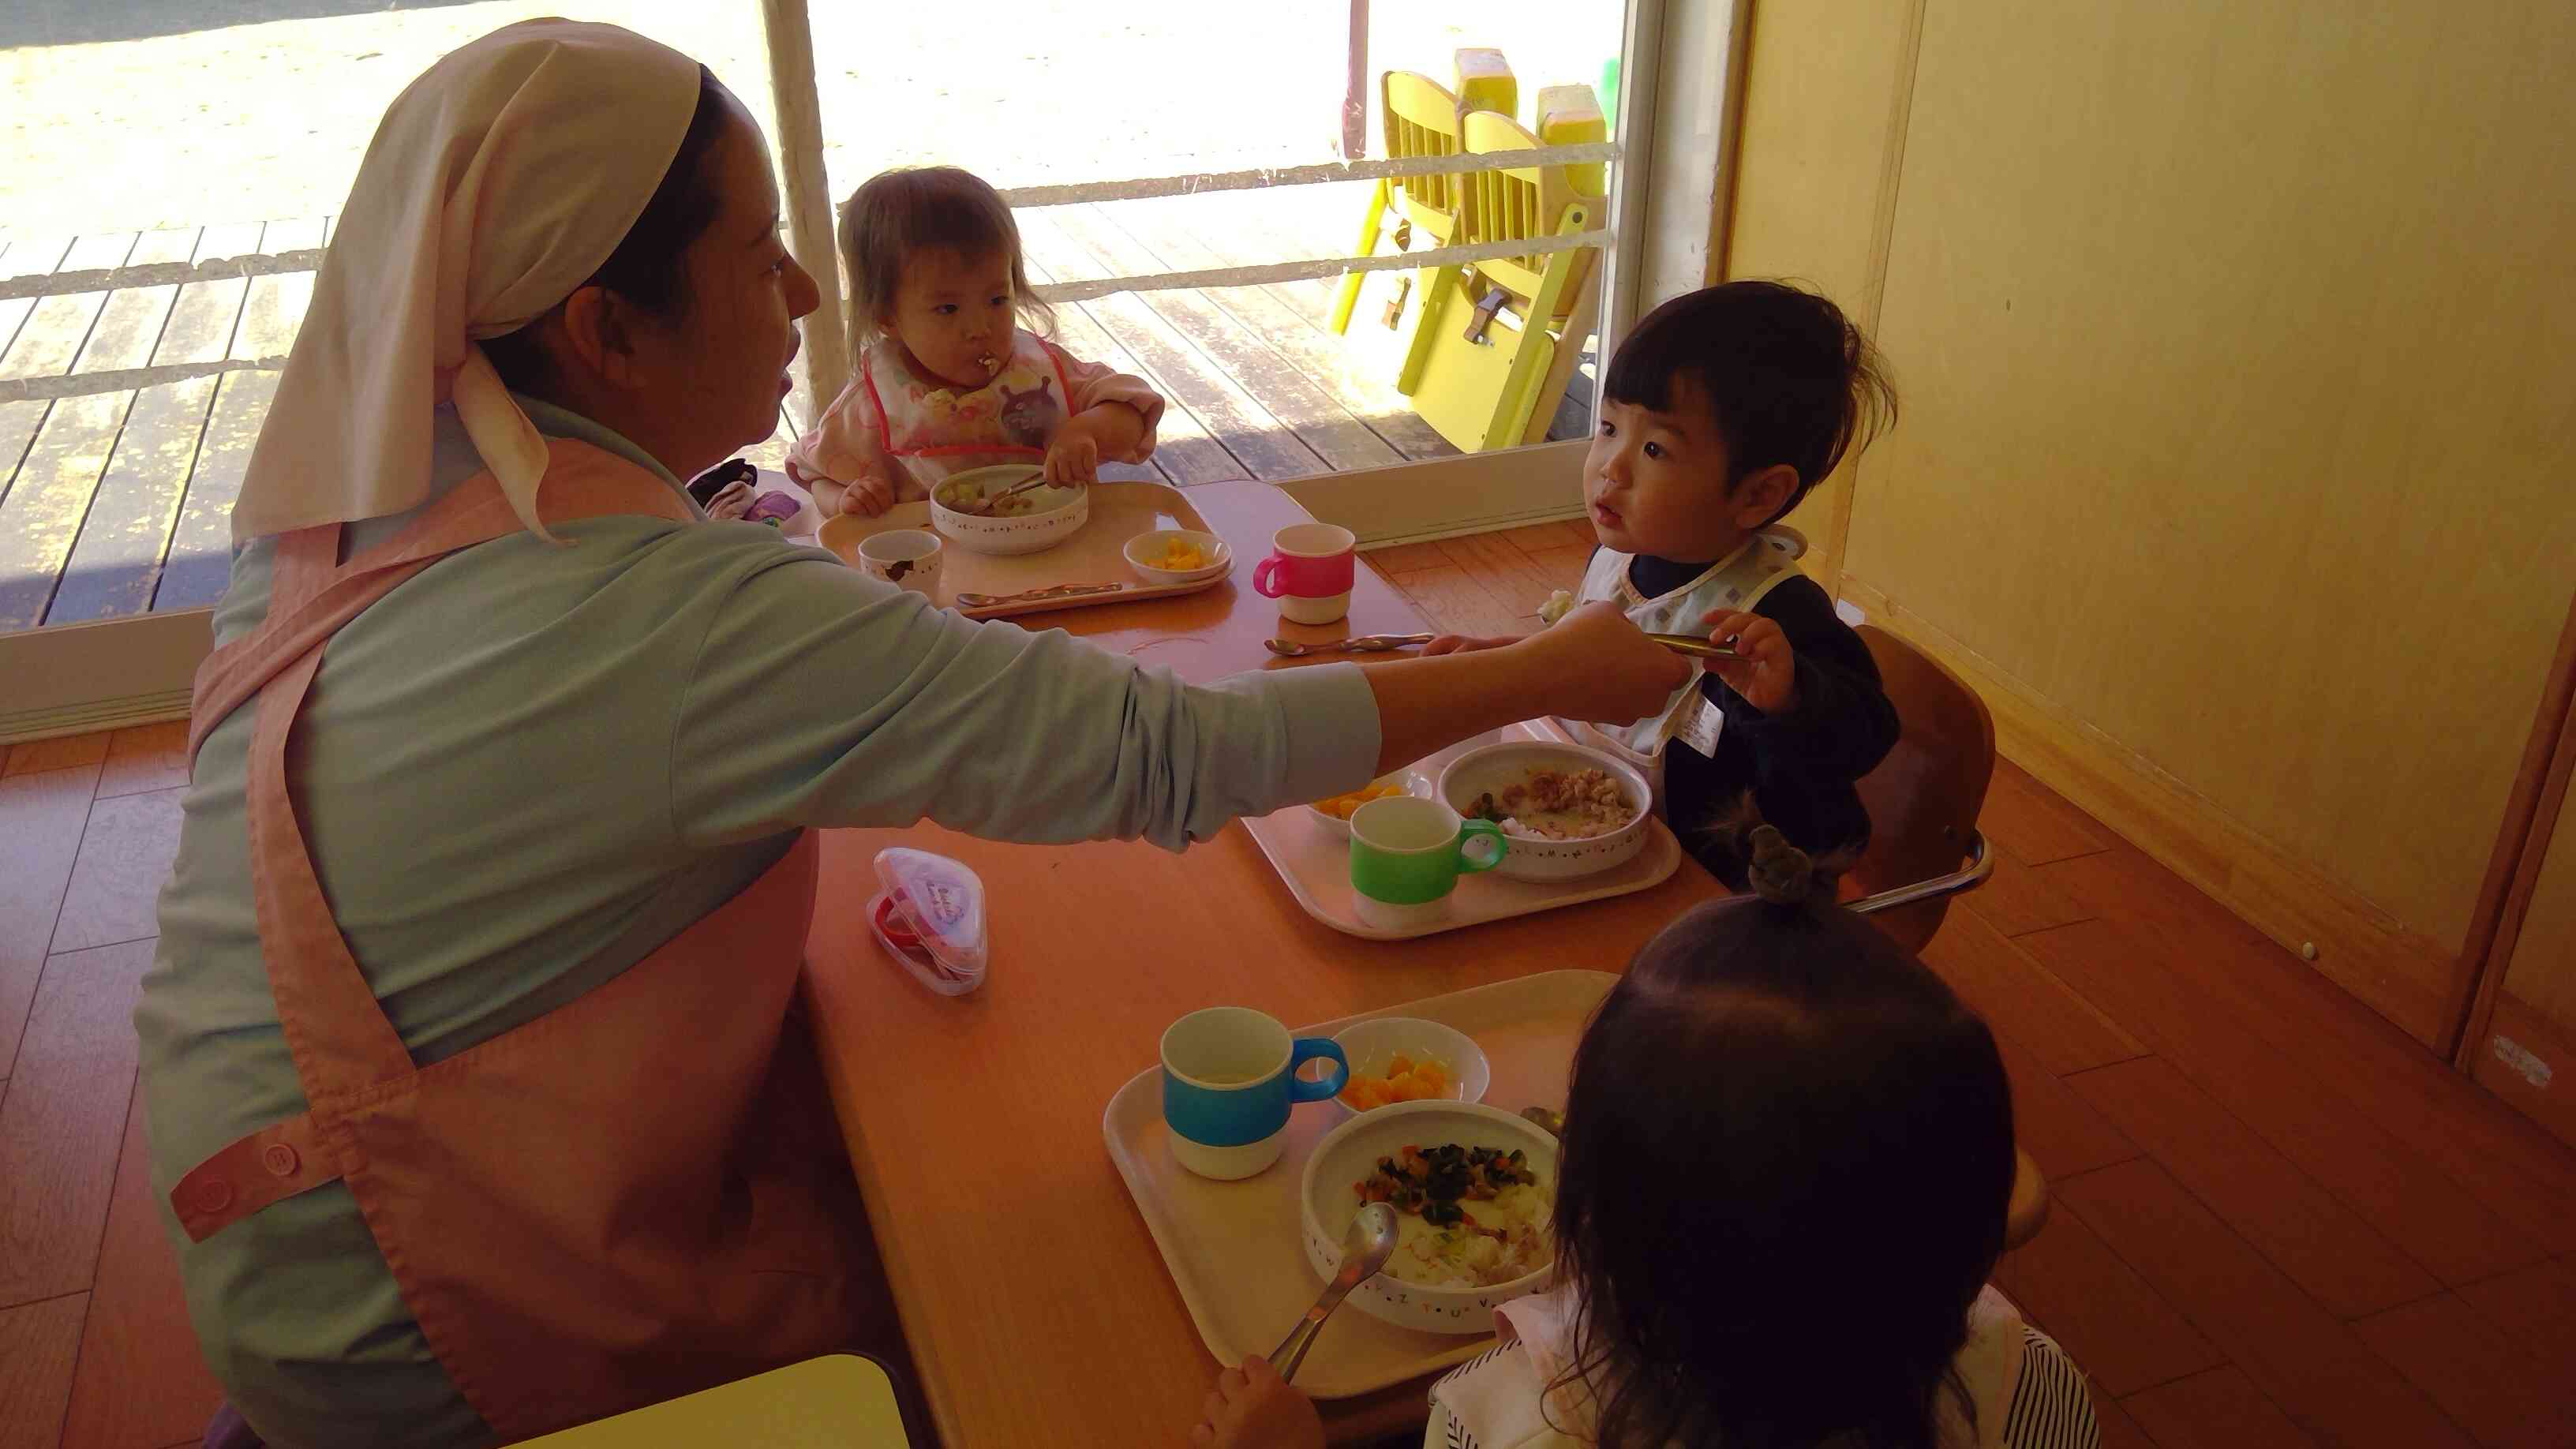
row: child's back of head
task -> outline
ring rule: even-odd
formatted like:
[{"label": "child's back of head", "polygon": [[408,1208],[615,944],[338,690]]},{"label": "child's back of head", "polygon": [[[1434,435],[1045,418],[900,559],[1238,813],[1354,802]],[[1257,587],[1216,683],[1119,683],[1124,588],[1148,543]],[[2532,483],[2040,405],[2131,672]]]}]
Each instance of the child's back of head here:
[{"label": "child's back of head", "polygon": [[1596,1400],[1598,1442],[1613,1449],[1677,1445],[1931,1446],[1972,1303],[1999,1253],[2016,1162],[2007,1081],[1990,1032],[1939,979],[1857,915],[1805,899],[1806,861],[1767,827],[1759,831],[1755,881],[1780,900],[1741,896],[1690,911],[1645,946],[1586,1031],[1574,1065],[1556,1207],[1558,1250],[1582,1297],[1577,1368]]}]

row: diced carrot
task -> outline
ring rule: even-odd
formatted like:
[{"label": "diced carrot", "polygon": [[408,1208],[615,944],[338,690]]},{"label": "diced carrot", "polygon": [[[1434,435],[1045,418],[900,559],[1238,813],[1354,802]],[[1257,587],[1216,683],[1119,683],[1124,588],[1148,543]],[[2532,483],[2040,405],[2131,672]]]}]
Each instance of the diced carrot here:
[{"label": "diced carrot", "polygon": [[1392,1057],[1388,1065],[1387,1075],[1391,1078],[1404,1075],[1412,1070],[1413,1064],[1409,1057],[1399,1053]]},{"label": "diced carrot", "polygon": [[1416,1079],[1426,1084],[1435,1096],[1446,1093],[1448,1082],[1445,1073],[1437,1063],[1426,1062],[1417,1065],[1413,1074]]}]

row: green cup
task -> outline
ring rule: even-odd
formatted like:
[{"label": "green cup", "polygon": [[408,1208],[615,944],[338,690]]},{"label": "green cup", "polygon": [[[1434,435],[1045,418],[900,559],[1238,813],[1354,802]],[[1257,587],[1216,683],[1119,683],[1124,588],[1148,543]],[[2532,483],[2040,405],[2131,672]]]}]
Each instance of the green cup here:
[{"label": "green cup", "polygon": [[[1350,871],[1355,911],[1363,924],[1393,932],[1419,927],[1443,916],[1459,876],[1494,869],[1509,847],[1500,826],[1486,820],[1464,820],[1445,802],[1408,796],[1394,796],[1367,802],[1350,816]],[[1491,849],[1479,852],[1478,842],[1488,843]]]}]

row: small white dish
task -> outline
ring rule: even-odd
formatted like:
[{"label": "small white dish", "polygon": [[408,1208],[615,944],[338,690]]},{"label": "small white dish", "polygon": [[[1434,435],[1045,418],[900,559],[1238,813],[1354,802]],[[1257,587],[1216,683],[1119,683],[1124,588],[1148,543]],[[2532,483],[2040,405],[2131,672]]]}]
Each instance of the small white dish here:
[{"label": "small white dish", "polygon": [[909,590],[928,594],[943,564],[943,541],[934,533],[917,529],[894,529],[868,536],[858,547],[860,569],[870,577]]},{"label": "small white dish", "polygon": [[[1540,1189],[1552,1204],[1558,1180],[1557,1138],[1513,1113],[1477,1103],[1426,1101],[1400,1104],[1355,1116],[1323,1137],[1308,1157],[1300,1183],[1301,1236],[1309,1265],[1326,1282],[1340,1267],[1342,1237],[1360,1204],[1352,1186],[1372,1174],[1379,1159],[1393,1155],[1406,1145],[1454,1144],[1525,1152]],[[1493,1308],[1544,1288],[1554,1267],[1554,1260],[1502,1285],[1442,1289],[1408,1283],[1385,1271],[1354,1289],[1347,1302],[1373,1317],[1396,1326],[1446,1334],[1485,1335],[1494,1332]]]},{"label": "small white dish", "polygon": [[1055,546],[1079,531],[1089,518],[1089,490],[1080,486],[1043,486],[1024,496],[1037,500],[1037,506],[1026,512],[1007,516],[986,517],[957,511],[940,502],[942,493],[963,485],[974,487],[982,497],[990,497],[1040,475],[1042,470],[1032,465],[1008,464],[960,471],[934,485],[929,503],[933,525],[942,536],[971,552],[999,557],[1032,553]]},{"label": "small white dish", "polygon": [[[1129,567],[1148,585],[1181,585],[1202,582],[1230,571],[1233,559],[1225,540],[1212,533],[1183,529],[1161,529],[1138,534],[1125,542],[1121,552]],[[1161,567],[1151,561],[1163,556],[1168,545],[1177,540],[1196,548],[1206,561],[1201,568],[1182,570]]]},{"label": "small white dish", "polygon": [[[1413,1060],[1435,1060],[1445,1065],[1450,1089],[1442,1097],[1426,1100],[1480,1103],[1491,1082],[1491,1067],[1482,1049],[1467,1035],[1444,1024],[1415,1018],[1387,1017],[1360,1022],[1336,1034],[1334,1040],[1343,1048],[1350,1078],[1385,1075],[1391,1059],[1399,1053]],[[1338,1095],[1331,1100],[1337,1119],[1387,1110],[1397,1104],[1360,1110]]]},{"label": "small white dish", "polygon": [[1456,758],[1440,773],[1436,794],[1462,815],[1470,815],[1479,797],[1526,781],[1532,770],[1600,769],[1617,781],[1638,812],[1626,825],[1602,835],[1576,840],[1551,840],[1507,829],[1509,850],[1494,872],[1504,877],[1529,882],[1559,882],[1597,874],[1623,866],[1643,849],[1649,835],[1653,796],[1649,783],[1638,770],[1604,752],[1577,745],[1540,741],[1508,741],[1478,748]]},{"label": "small white dish", "polygon": [[[1396,785],[1406,794],[1425,799],[1435,798],[1435,786],[1431,778],[1416,770],[1406,769],[1379,776],[1370,782],[1371,786]],[[1305,807],[1307,815],[1328,835],[1346,844],[1351,838],[1348,819],[1334,817],[1311,804]]]}]

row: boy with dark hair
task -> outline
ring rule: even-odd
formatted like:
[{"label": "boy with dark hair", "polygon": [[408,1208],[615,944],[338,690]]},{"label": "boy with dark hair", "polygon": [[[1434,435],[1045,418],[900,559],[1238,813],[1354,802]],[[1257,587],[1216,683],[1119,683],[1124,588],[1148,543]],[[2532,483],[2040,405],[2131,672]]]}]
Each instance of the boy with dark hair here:
[{"label": "boy with dark hair", "polygon": [[[1656,784],[1669,824],[1707,868],[1737,889],[1744,889],[1751,827],[1769,822],[1829,871],[1848,864],[1866,844],[1870,824],[1853,785],[1893,747],[1899,725],[1865,646],[1795,562],[1805,543],[1778,523],[1856,444],[1863,445],[1894,415],[1894,399],[1871,345],[1829,300],[1773,281],[1734,281],[1667,301],[1642,319],[1611,361],[1585,475],[1587,510],[1598,541],[1575,601],[1613,600],[1645,631],[1707,633],[1743,657],[1709,664],[1660,716],[1618,731],[1571,725],[1576,738],[1637,764]],[[1435,653],[1510,642],[1449,636],[1428,646]]]}]

